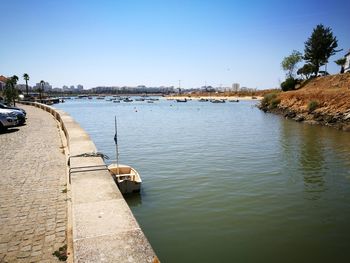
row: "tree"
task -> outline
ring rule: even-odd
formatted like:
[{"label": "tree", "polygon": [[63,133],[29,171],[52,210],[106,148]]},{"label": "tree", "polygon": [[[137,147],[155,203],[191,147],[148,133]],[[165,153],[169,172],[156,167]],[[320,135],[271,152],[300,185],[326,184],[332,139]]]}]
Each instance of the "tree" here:
[{"label": "tree", "polygon": [[302,61],[302,55],[299,51],[293,50],[291,55],[290,55],[286,57],[282,60],[281,65],[284,71],[286,71],[287,78],[294,78],[295,76],[295,70],[298,63]]},{"label": "tree", "polygon": [[298,68],[297,74],[300,75],[304,75],[306,79],[309,79],[311,75],[315,70],[315,66],[309,63],[306,64],[302,67],[299,69]]},{"label": "tree", "polygon": [[18,89],[17,91],[16,86],[18,79],[19,78],[15,75],[10,78],[8,78],[6,82],[4,91],[3,93],[5,97],[7,102],[9,103],[13,102],[13,103],[15,107],[15,99],[17,99],[18,95]]},{"label": "tree", "polygon": [[41,80],[40,83],[40,85],[38,89],[36,90],[39,92],[40,104],[42,101],[42,93],[44,90],[44,84],[45,84],[44,80]]},{"label": "tree", "polygon": [[341,67],[341,69],[340,74],[344,73],[344,67],[346,62],[346,58],[341,58],[335,61],[334,62]]},{"label": "tree", "polygon": [[340,50],[335,50],[338,46],[338,42],[336,37],[334,36],[332,30],[328,27],[324,27],[321,23],[315,27],[312,34],[310,38],[305,42],[304,59],[315,67],[313,73],[317,76],[320,67],[328,62],[329,57],[330,57]]},{"label": "tree", "polygon": [[28,74],[26,72],[25,74],[24,72],[23,77],[26,82],[26,94],[28,97],[29,92],[28,94],[28,81],[30,78]]},{"label": "tree", "polygon": [[292,77],[288,77],[285,81],[281,83],[281,87],[283,91],[287,91],[294,90],[296,85],[298,84],[298,79],[296,79]]}]

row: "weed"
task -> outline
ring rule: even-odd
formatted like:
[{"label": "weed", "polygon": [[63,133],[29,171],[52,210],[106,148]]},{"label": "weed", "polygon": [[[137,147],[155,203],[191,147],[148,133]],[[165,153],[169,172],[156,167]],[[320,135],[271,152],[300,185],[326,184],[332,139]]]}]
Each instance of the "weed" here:
[{"label": "weed", "polygon": [[57,257],[60,261],[66,261],[67,259],[67,245],[65,245],[61,247],[53,253],[51,254]]},{"label": "weed", "polygon": [[310,101],[308,104],[308,110],[309,112],[313,112],[319,105],[320,104],[316,101]]}]

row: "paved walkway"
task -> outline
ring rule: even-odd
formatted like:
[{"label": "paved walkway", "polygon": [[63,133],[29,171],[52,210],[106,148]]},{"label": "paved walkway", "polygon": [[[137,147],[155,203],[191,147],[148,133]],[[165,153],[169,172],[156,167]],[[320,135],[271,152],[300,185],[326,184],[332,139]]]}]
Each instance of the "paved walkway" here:
[{"label": "paved walkway", "polygon": [[66,244],[67,206],[66,197],[66,173],[65,158],[59,133],[57,123],[51,115],[43,110],[28,106],[22,106],[27,112],[27,122],[26,126],[18,127],[17,131],[0,134],[0,262],[61,262],[51,254]]}]

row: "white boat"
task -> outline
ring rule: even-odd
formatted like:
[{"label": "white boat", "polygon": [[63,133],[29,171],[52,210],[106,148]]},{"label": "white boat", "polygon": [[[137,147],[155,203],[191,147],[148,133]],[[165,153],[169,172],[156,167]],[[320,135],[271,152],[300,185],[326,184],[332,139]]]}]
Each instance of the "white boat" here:
[{"label": "white boat", "polygon": [[118,186],[119,189],[122,194],[135,193],[140,192],[142,180],[138,172],[133,168],[127,165],[118,164],[112,164],[108,166],[108,168],[115,181]]},{"label": "white boat", "polygon": [[115,118],[115,134],[114,139],[116,147],[116,159],[117,163],[116,164],[112,164],[108,166],[108,169],[116,183],[119,189],[122,194],[128,194],[140,192],[142,180],[138,172],[133,168],[131,166],[119,164],[119,152],[118,148],[117,123],[116,116]]}]

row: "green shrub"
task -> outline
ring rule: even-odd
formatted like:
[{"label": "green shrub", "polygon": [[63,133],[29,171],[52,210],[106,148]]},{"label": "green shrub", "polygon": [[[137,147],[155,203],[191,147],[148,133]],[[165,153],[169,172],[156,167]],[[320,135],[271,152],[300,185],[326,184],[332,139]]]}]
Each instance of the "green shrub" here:
[{"label": "green shrub", "polygon": [[276,93],[267,93],[269,94],[265,94],[264,97],[261,102],[261,106],[262,108],[266,108],[273,109],[277,107],[280,102],[280,99],[278,98]]},{"label": "green shrub", "polygon": [[279,98],[273,98],[270,102],[269,108],[272,109],[276,108],[281,101]]},{"label": "green shrub", "polygon": [[319,105],[320,104],[316,101],[310,101],[308,104],[308,110],[309,112],[313,112]]},{"label": "green shrub", "polygon": [[298,85],[298,80],[291,77],[290,77],[285,80],[285,81],[281,83],[281,87],[283,91],[285,91],[294,90],[296,85],[297,83]]}]

